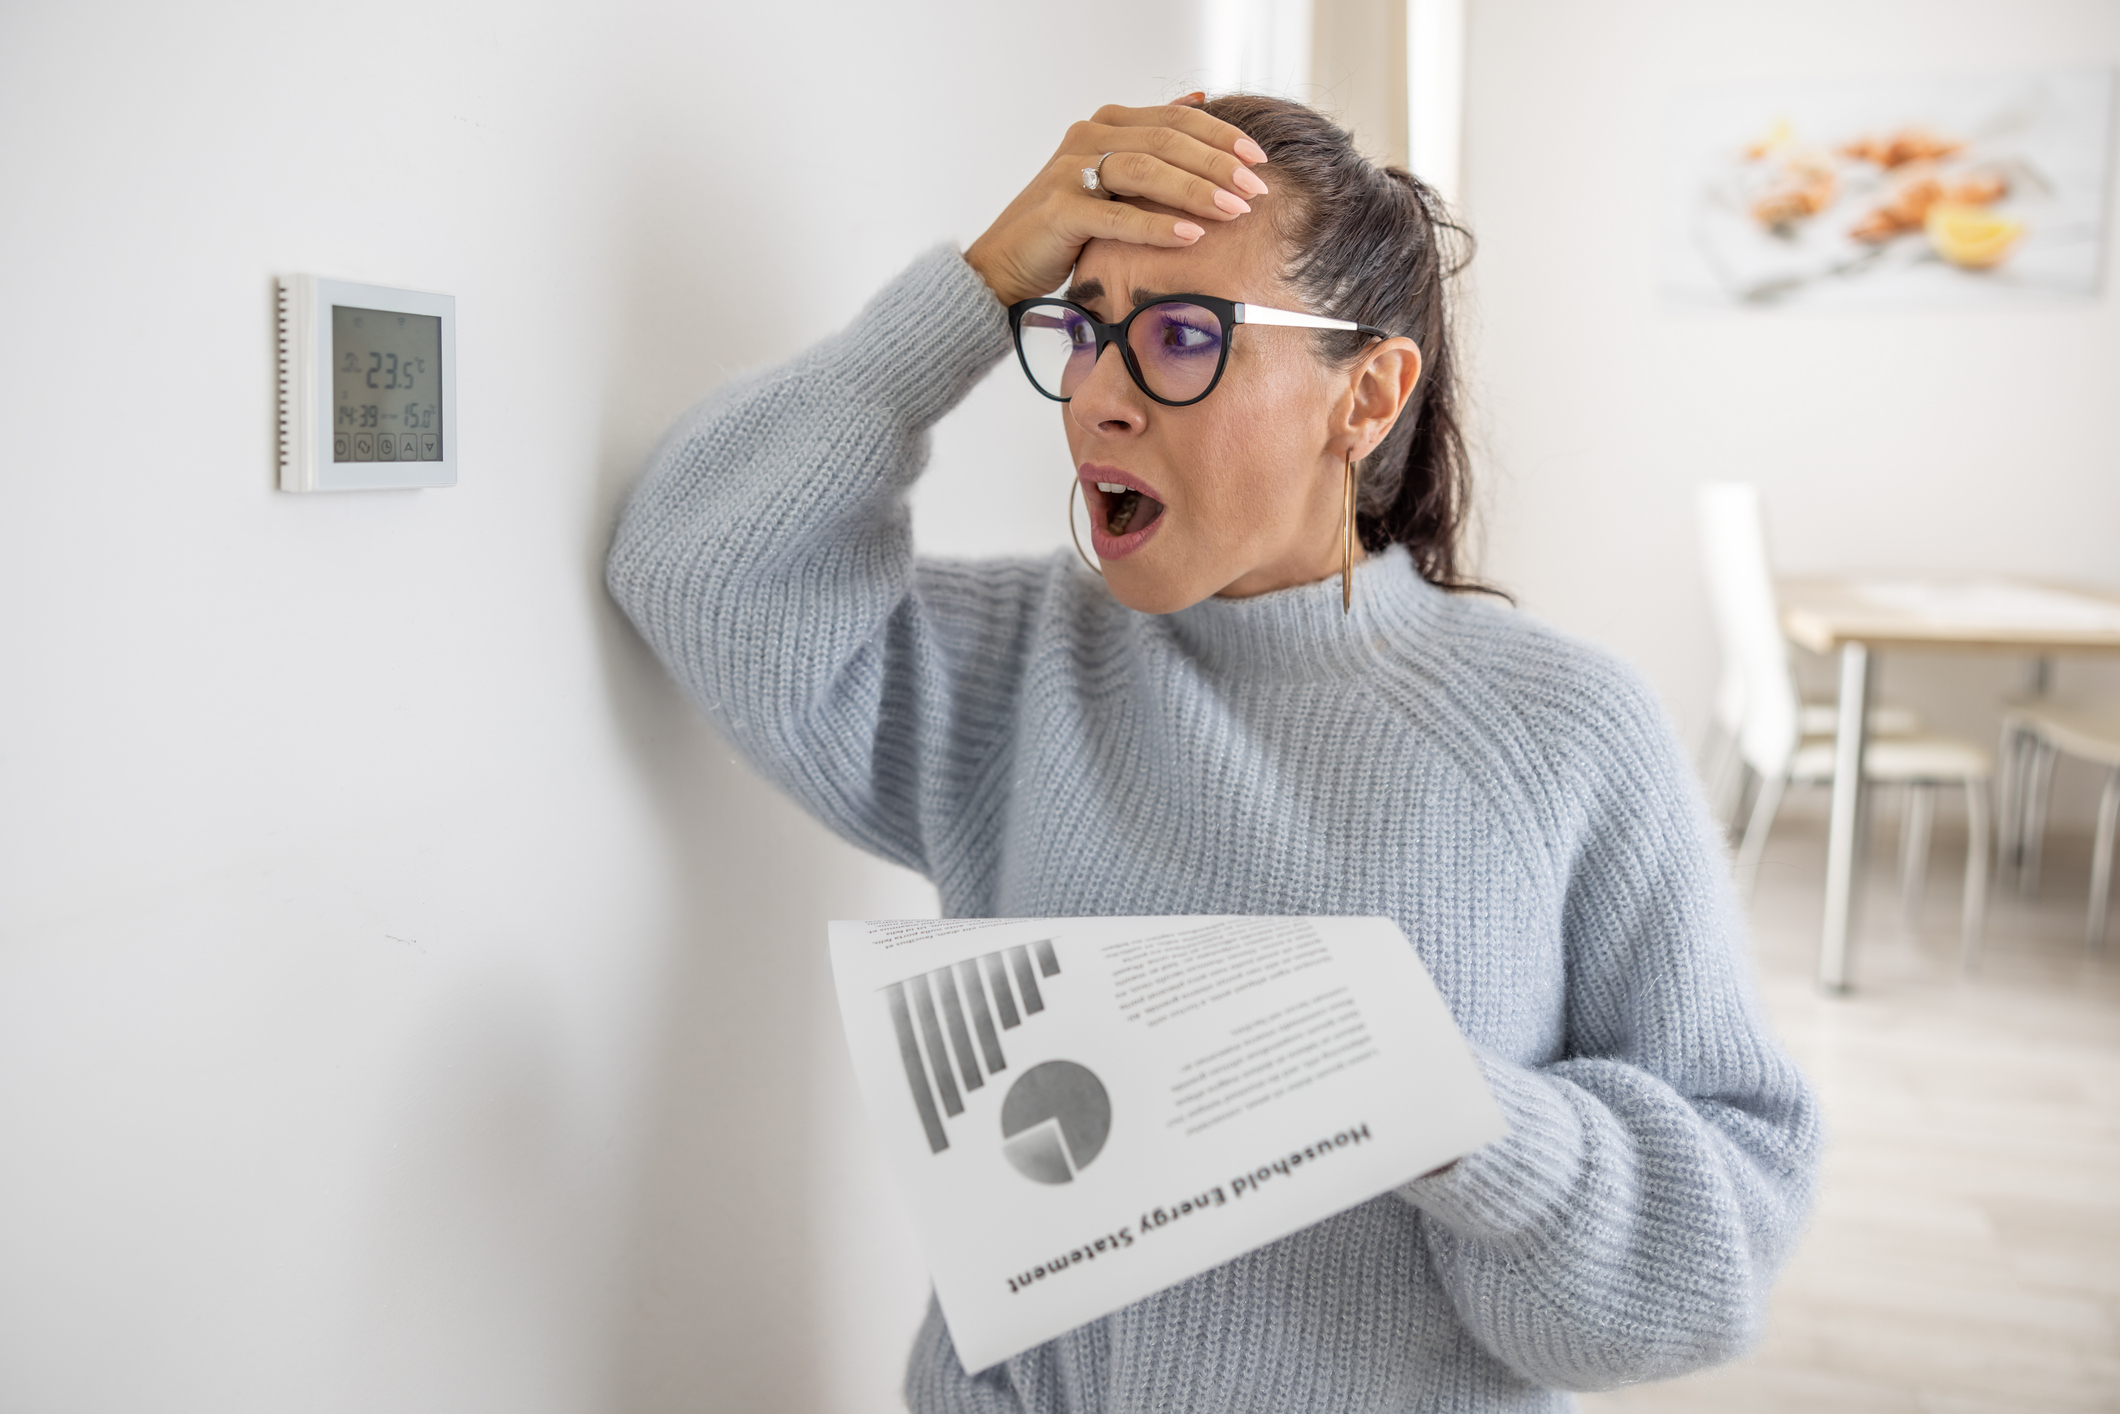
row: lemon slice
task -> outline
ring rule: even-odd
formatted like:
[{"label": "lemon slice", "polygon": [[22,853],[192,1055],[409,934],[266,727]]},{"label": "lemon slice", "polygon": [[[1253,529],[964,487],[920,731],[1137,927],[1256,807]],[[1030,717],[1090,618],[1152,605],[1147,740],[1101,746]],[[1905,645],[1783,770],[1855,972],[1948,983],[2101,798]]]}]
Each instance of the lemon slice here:
[{"label": "lemon slice", "polygon": [[1994,213],[1983,207],[1953,202],[1938,202],[1931,206],[1925,218],[1925,230],[1935,250],[1947,261],[1962,268],[1985,269],[2001,262],[2025,232],[2023,223]]}]

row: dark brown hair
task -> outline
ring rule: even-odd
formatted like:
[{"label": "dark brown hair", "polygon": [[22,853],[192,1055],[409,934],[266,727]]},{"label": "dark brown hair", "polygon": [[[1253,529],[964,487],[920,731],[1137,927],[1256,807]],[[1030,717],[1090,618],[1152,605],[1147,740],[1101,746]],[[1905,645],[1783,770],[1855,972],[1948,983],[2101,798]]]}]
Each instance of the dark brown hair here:
[{"label": "dark brown hair", "polygon": [[[1371,552],[1404,543],[1422,577],[1446,589],[1494,592],[1466,577],[1463,540],[1470,511],[1469,466],[1460,417],[1458,382],[1445,297],[1446,284],[1470,258],[1471,240],[1433,189],[1402,168],[1375,164],[1359,152],[1348,132],[1314,110],[1288,100],[1234,93],[1201,104],[1206,112],[1241,129],[1266,151],[1278,191],[1293,195],[1277,222],[1291,253],[1285,276],[1315,313],[1382,328],[1411,338],[1422,353],[1422,371],[1414,392],[1385,439],[1358,468],[1357,527],[1363,546]],[[1372,341],[1354,332],[1319,331],[1320,355],[1336,366],[1349,365]]]}]

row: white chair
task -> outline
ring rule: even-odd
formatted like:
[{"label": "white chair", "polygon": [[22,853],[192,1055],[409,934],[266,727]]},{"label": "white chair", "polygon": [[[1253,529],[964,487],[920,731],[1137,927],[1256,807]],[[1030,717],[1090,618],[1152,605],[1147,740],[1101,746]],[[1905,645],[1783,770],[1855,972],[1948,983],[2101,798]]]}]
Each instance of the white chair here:
[{"label": "white chair", "polygon": [[[1747,698],[1743,661],[1744,623],[1756,607],[1750,602],[1764,565],[1762,516],[1757,488],[1745,483],[1707,483],[1697,487],[1696,504],[1711,612],[1721,653],[1721,668],[1701,770],[1714,816],[1727,830],[1745,791],[1745,763],[1739,747]],[[1868,721],[1871,738],[1918,734],[1924,725],[1918,714],[1904,707],[1878,703],[1871,708]],[[1802,736],[1832,736],[1837,730],[1837,705],[1830,701],[1803,701],[1799,709]]]},{"label": "white chair", "polygon": [[[1736,861],[1740,893],[1749,898],[1772,823],[1789,784],[1831,784],[1835,772],[1832,736],[1809,733],[1781,631],[1755,488],[1737,484],[1701,488],[1702,521],[1709,534],[1711,571],[1743,681],[1744,713],[1735,738],[1737,756],[1760,782]],[[1984,921],[1988,862],[1988,783],[1993,769],[1987,752],[1977,744],[1944,735],[1909,734],[1872,739],[1865,753],[1867,780],[1907,787],[1908,805],[1902,829],[1902,903],[1910,915],[1918,903],[1925,874],[1935,786],[1962,784],[1967,794],[1968,845],[1963,915],[1963,950],[1968,961],[1977,950]]]},{"label": "white chair", "polygon": [[2120,710],[2023,703],[2006,714],[2003,731],[2004,752],[2015,755],[2020,744],[2029,744],[2028,761],[2010,773],[2013,788],[2005,792],[2006,833],[2021,852],[2019,886],[2028,895],[2037,889],[2051,777],[2056,756],[2064,753],[2108,768],[2098,811],[2086,937],[2087,947],[2101,949],[2107,936],[2116,827],[2120,827]]}]

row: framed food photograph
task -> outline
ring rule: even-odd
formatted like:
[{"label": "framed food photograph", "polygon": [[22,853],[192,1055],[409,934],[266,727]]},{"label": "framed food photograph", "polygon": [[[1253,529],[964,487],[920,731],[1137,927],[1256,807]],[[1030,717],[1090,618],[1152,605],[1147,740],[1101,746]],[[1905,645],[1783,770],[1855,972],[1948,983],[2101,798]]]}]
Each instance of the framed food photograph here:
[{"label": "framed food photograph", "polygon": [[2025,74],[1825,81],[1687,91],[1674,95],[1665,115],[1658,277],[1666,302],[1697,307],[1846,309],[1975,308],[2088,300],[2099,294],[2104,258],[2114,113],[2111,69],[2074,69]]}]

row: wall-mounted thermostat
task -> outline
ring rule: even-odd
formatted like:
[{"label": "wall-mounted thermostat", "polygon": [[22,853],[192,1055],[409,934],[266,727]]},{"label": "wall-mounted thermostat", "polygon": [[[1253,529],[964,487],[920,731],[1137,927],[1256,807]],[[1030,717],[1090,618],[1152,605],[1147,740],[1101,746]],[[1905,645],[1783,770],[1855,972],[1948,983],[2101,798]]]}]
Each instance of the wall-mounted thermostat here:
[{"label": "wall-mounted thermostat", "polygon": [[279,486],[286,492],[441,487],[457,481],[455,378],[455,309],[453,296],[354,283],[297,274],[279,281]]}]

